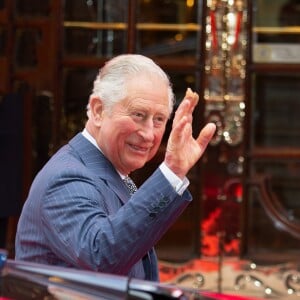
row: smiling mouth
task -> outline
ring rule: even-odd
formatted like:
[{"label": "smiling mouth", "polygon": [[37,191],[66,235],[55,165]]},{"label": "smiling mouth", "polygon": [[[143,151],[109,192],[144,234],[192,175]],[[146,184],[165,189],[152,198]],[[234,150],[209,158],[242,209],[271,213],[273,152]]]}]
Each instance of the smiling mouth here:
[{"label": "smiling mouth", "polygon": [[131,144],[128,145],[134,150],[141,153],[148,153],[150,151],[151,147],[142,147]]}]

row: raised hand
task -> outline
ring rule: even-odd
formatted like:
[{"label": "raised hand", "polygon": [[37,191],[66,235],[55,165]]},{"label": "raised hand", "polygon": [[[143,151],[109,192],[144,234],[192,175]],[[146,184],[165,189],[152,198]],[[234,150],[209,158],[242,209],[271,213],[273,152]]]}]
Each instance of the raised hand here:
[{"label": "raised hand", "polygon": [[216,127],[214,123],[208,123],[201,131],[198,137],[195,139],[192,133],[192,126],[193,112],[199,100],[198,94],[194,92],[188,87],[185,97],[175,113],[171,132],[169,137],[164,161],[169,168],[179,177],[183,179],[189,171],[201,157],[214,134]]}]

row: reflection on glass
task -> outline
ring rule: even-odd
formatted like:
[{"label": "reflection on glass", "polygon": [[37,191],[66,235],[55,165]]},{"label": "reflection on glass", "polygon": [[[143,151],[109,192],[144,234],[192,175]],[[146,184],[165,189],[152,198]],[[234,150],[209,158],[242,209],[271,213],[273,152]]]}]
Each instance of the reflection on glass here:
[{"label": "reflection on glass", "polygon": [[282,5],[280,9],[279,20],[281,25],[284,26],[300,26],[300,4],[299,0],[289,0],[282,4]]},{"label": "reflection on glass", "polygon": [[[282,230],[279,230],[277,224],[274,223],[263,208],[261,200],[262,200],[262,196],[258,193],[256,188],[250,189],[248,216],[249,224],[247,237],[249,237],[249,251],[257,254],[264,251],[276,250],[281,252],[284,251],[298,251],[299,245],[299,241],[290,234]],[[287,161],[281,161],[274,159],[270,159],[262,161],[256,161],[253,170],[254,174],[271,174],[271,189],[276,195],[289,220],[292,221],[300,220],[300,208],[298,200],[300,196],[299,179],[300,181],[300,161],[291,159]]]},{"label": "reflection on glass", "polygon": [[108,56],[108,57],[125,52],[126,46],[127,10],[127,1],[119,1],[121,0],[109,1],[75,1],[67,0],[64,7],[65,13],[65,50],[67,54],[80,55]]},{"label": "reflection on glass", "polygon": [[257,0],[254,8],[255,20],[255,26],[266,26],[270,27],[285,26],[300,26],[300,19],[299,0]]},{"label": "reflection on glass", "polygon": [[33,68],[37,66],[38,61],[37,52],[38,54],[38,49],[37,49],[40,39],[41,33],[39,30],[31,29],[21,29],[17,31],[16,48],[16,63],[17,67],[24,68]]},{"label": "reflection on glass", "polygon": [[196,39],[197,33],[177,33],[171,32],[155,33],[150,31],[139,33],[139,42],[137,50],[140,53],[149,56],[181,56],[182,58],[185,56],[190,56],[195,57],[197,45]]},{"label": "reflection on glass", "polygon": [[138,28],[137,51],[143,54],[151,56],[178,55],[183,56],[191,56],[195,57],[197,46],[197,35],[199,32],[199,26],[197,25],[198,11],[198,6],[197,1],[190,1],[182,0],[172,1],[160,0],[144,1],[140,0],[138,3],[138,12],[137,16]]},{"label": "reflection on glass", "polygon": [[119,54],[125,52],[126,46],[125,34],[124,31],[108,30],[95,30],[91,29],[71,28],[65,28],[65,34],[64,32],[65,41],[65,50],[66,54],[77,55],[91,55],[99,57],[104,56],[111,56]]},{"label": "reflection on glass", "polygon": [[299,116],[300,102],[299,96],[300,92],[300,75],[289,75],[267,74],[265,75],[258,75],[252,79],[253,85],[255,88],[255,92],[254,99],[257,99],[255,104],[254,121],[254,126],[255,134],[254,138],[256,146],[275,147],[300,147],[300,120]]},{"label": "reflection on glass", "polygon": [[18,15],[23,16],[49,16],[50,10],[50,1],[48,0],[39,1],[33,0],[17,0],[16,3],[16,11]]},{"label": "reflection on glass", "polygon": [[184,73],[170,72],[167,71],[171,79],[171,80],[176,98],[176,106],[180,104],[180,103],[183,99],[186,93],[186,90],[189,86],[192,90],[196,91],[196,85],[197,79],[193,73],[191,72]]},{"label": "reflection on glass", "polygon": [[54,117],[53,113],[54,111],[54,101],[53,94],[49,91],[45,90],[40,92],[36,95],[32,101],[32,108],[33,106],[32,115],[32,127],[31,131],[32,137],[32,148],[34,159],[32,165],[32,175],[35,176],[36,174],[43,166],[49,159],[52,154],[53,146],[53,130],[52,132]]},{"label": "reflection on glass", "polygon": [[163,0],[138,0],[138,22],[147,23],[177,23],[181,24],[188,23],[197,23],[197,11],[198,1],[174,0],[175,1]]},{"label": "reflection on glass", "polygon": [[64,10],[64,16],[65,20],[82,21],[97,21],[97,15],[98,7],[97,5],[98,1],[81,1],[67,0],[65,1]]},{"label": "reflection on glass", "polygon": [[62,124],[64,130],[66,134],[65,138],[67,140],[83,129],[86,119],[86,107],[88,102],[89,96],[92,90],[92,85],[98,71],[97,69],[89,69],[80,68],[76,69],[66,69],[64,73],[64,102],[63,106],[64,114],[64,124]]},{"label": "reflection on glass", "polygon": [[295,43],[300,41],[300,11],[299,7],[300,3],[298,0],[278,0],[274,1],[270,0],[257,0],[255,5],[253,9],[254,11],[254,41],[262,43]]},{"label": "reflection on glass", "polygon": [[89,0],[85,1],[79,0],[65,0],[64,8],[65,14],[64,20],[69,21],[75,21],[98,22],[126,22],[127,18],[127,14],[128,0]]},{"label": "reflection on glass", "polygon": [[5,50],[5,44],[6,46],[5,40],[6,42],[5,34],[5,30],[2,28],[0,28],[0,55],[3,56],[4,56]]}]

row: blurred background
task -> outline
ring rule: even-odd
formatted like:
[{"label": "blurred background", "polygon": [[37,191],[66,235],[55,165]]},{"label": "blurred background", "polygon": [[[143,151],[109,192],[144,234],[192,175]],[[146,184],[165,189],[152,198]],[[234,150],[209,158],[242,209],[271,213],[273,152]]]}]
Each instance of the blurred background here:
[{"label": "blurred background", "polygon": [[[14,257],[14,239],[18,217],[34,176],[55,151],[83,128],[86,118],[85,109],[95,76],[105,60],[122,53],[139,53],[151,57],[168,73],[173,84],[178,106],[188,86],[197,92],[201,99],[194,116],[195,135],[207,121],[216,122],[217,131],[204,156],[189,174],[190,186],[194,201],[156,247],[161,264],[162,277],[169,280],[183,273],[189,266],[204,271],[195,261],[212,261],[217,263],[218,280],[220,280],[220,267],[226,261],[245,262],[250,269],[251,264],[267,266],[285,266],[292,263],[292,269],[298,270],[300,235],[300,5],[300,0],[79,0],[0,0],[0,167],[0,248],[6,248],[10,257]],[[144,169],[135,172],[134,179],[140,185],[162,161],[166,142],[165,137],[158,153]],[[299,286],[300,279],[298,274],[292,283]],[[166,137],[171,129],[168,123]]]}]

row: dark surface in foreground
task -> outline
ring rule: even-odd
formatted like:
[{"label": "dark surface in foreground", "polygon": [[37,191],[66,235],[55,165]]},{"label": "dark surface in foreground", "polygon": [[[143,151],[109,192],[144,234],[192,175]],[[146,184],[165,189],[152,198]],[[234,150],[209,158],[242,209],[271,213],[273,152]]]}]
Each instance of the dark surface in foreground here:
[{"label": "dark surface in foreground", "polygon": [[17,300],[36,299],[45,299],[49,300],[56,299],[78,299],[82,300],[93,299],[132,299],[136,300],[143,299],[147,300],[154,299],[194,299],[205,300],[220,299],[224,300],[229,299],[250,299],[248,298],[218,294],[192,289],[186,289],[172,285],[168,285],[119,276],[92,272],[69,269],[25,262],[19,262],[8,259],[5,251],[0,251],[0,300],[9,299]]}]

